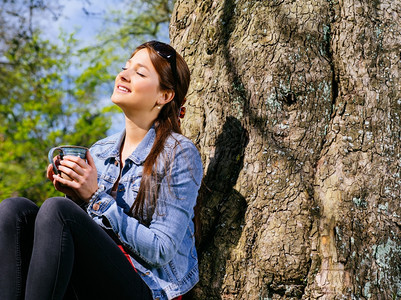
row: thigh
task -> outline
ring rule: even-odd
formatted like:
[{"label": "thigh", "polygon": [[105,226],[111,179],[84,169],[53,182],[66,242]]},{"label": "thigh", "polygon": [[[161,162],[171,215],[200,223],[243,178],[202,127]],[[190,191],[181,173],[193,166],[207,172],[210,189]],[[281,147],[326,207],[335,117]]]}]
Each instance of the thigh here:
[{"label": "thigh", "polygon": [[149,289],[140,276],[134,269],[113,239],[98,225],[77,205],[70,200],[61,198],[57,200],[53,199],[49,199],[55,207],[51,215],[58,215],[63,219],[74,242],[74,259],[73,268],[70,281],[69,295],[77,295],[78,299],[152,299],[151,294]]}]

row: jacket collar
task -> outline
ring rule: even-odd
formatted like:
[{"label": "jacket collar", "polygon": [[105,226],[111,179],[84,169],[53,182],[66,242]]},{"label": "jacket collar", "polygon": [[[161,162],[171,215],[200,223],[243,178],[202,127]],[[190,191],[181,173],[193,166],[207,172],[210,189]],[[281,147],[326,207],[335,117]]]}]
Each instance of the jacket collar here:
[{"label": "jacket collar", "polygon": [[140,143],[130,156],[128,156],[128,159],[131,159],[134,163],[138,165],[143,163],[147,157],[154,143],[156,135],[155,128],[153,124],[152,126],[147,133]]},{"label": "jacket collar", "polygon": [[[143,163],[147,157],[154,143],[156,135],[155,128],[153,124],[147,133],[140,143],[134,151],[128,158],[134,162],[134,163],[139,165]],[[116,138],[110,147],[98,155],[98,157],[103,159],[112,158],[119,160],[121,146],[125,138],[126,130],[124,129],[121,133],[116,135]]]}]

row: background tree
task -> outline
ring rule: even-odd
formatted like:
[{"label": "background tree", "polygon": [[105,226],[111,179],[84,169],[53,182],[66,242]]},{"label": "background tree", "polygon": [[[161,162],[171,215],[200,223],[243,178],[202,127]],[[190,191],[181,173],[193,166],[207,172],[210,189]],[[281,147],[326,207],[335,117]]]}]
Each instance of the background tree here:
[{"label": "background tree", "polygon": [[172,43],[183,53],[192,70],[192,83],[187,106],[187,115],[183,123],[184,133],[194,140],[200,148],[206,172],[201,192],[203,235],[199,248],[201,279],[193,294],[196,299],[393,299],[401,298],[401,239],[400,173],[401,165],[400,146],[401,80],[399,76],[401,40],[401,2],[389,0],[377,1],[344,0],[298,1],[287,0],[257,1],[214,1],[176,0],[170,30]]}]

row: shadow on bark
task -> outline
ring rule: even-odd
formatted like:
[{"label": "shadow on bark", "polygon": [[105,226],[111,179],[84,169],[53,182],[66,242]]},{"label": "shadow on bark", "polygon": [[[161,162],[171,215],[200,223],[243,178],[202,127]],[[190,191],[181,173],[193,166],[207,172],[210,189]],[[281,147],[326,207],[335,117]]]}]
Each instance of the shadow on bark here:
[{"label": "shadow on bark", "polygon": [[[202,233],[198,248],[200,264],[200,282],[190,294],[186,295],[185,299],[203,299],[220,298],[223,279],[226,272],[225,262],[229,259],[232,249],[236,246],[241,235],[244,222],[244,217],[246,210],[246,202],[243,196],[233,188],[243,167],[244,152],[248,142],[248,133],[239,120],[233,117],[228,117],[223,126],[221,134],[217,138],[214,156],[210,162],[199,193],[198,202],[201,207],[201,217]],[[205,291],[209,294],[204,295]]]}]

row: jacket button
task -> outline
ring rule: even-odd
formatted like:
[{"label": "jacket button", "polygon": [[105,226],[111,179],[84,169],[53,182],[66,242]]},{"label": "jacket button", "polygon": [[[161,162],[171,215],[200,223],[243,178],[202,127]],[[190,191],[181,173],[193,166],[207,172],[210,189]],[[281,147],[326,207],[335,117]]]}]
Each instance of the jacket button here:
[{"label": "jacket button", "polygon": [[92,207],[94,208],[92,209],[96,211],[99,210],[100,206],[98,203],[94,203]]}]

